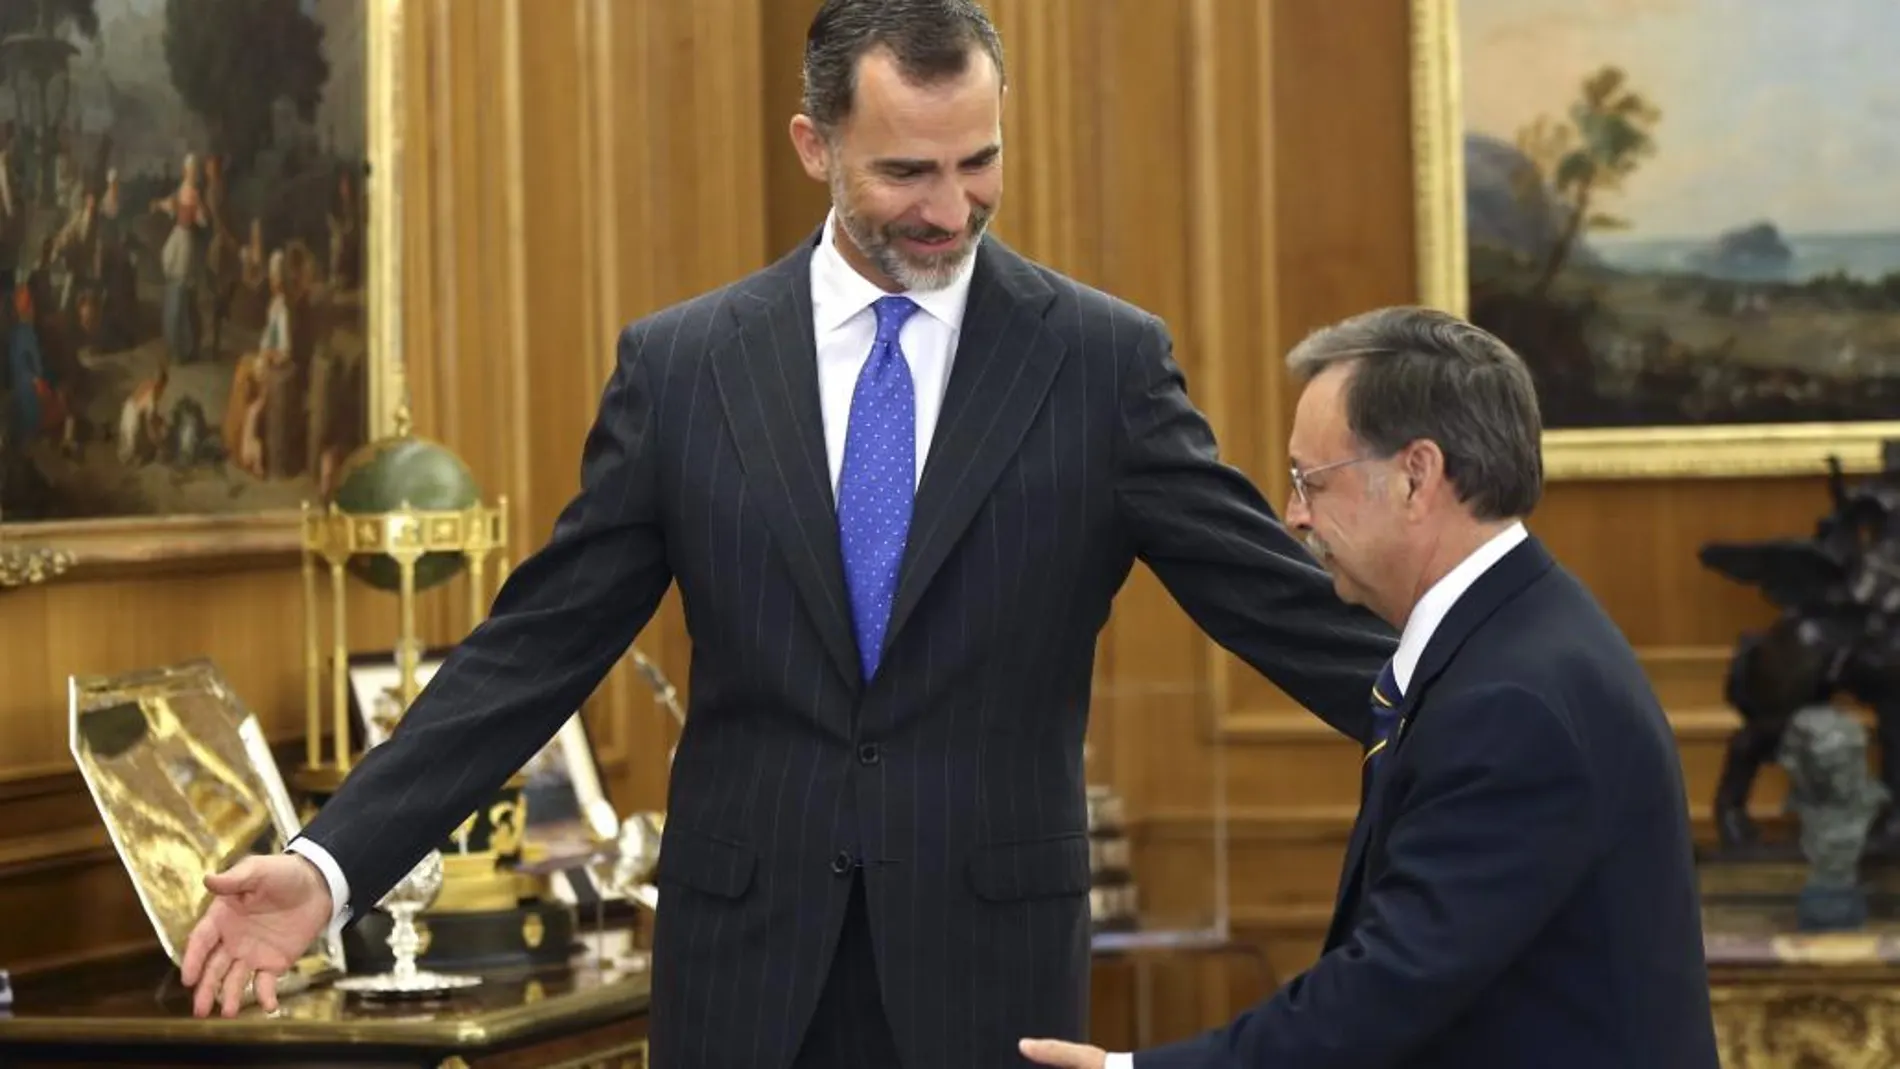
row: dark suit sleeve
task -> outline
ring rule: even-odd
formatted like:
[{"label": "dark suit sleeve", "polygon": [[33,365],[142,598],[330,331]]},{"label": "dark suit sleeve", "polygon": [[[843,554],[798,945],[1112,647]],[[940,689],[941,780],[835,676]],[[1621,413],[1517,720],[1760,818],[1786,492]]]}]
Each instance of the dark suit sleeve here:
[{"label": "dark suit sleeve", "polygon": [[431,848],[440,843],[550,739],[591,693],[652,615],[671,580],[657,505],[657,465],[653,453],[655,404],[635,327],[620,337],[617,363],[583,448],[580,490],[559,516],[548,544],[522,561],[504,582],[488,617],[457,646],[385,743],[371,750],[302,834],[329,852],[348,880],[353,917],[360,917]]},{"label": "dark suit sleeve", "polygon": [[1164,326],[1149,318],[1122,372],[1122,419],[1117,500],[1138,554],[1203,630],[1308,709],[1352,739],[1367,739],[1369,694],[1383,664],[1397,649],[1392,629],[1373,614],[1340,601],[1330,578],[1281,522],[1253,484],[1242,473],[1220,461],[1211,428],[1189,399]]},{"label": "dark suit sleeve", "polygon": [[1499,685],[1427,710],[1398,753],[1415,778],[1387,803],[1401,807],[1384,846],[1385,866],[1367,890],[1364,919],[1339,946],[1264,1003],[1221,1030],[1138,1055],[1136,1069],[1207,1069],[1230,1066],[1252,1069],[1376,1069],[1401,1065],[1493,983],[1573,892],[1596,848],[1592,778],[1576,736],[1545,702],[1521,688]]}]

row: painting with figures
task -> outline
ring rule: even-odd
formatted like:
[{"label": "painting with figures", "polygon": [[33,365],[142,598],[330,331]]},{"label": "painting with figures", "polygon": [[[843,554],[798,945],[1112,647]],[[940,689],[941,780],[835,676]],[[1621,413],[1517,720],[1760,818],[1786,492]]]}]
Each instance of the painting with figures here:
[{"label": "painting with figures", "polygon": [[108,519],[288,510],[326,491],[341,460],[366,439],[365,126],[364,0],[4,0],[0,12],[0,277],[5,283],[6,362],[0,381],[0,513],[7,521]]},{"label": "painting with figures", "polygon": [[1562,429],[1865,423],[1900,418],[1900,97],[1893,42],[1900,41],[1900,3],[1871,0],[1442,0],[1456,33],[1456,133],[1445,140],[1462,150],[1462,236],[1466,315],[1510,342],[1534,367],[1547,426]]}]

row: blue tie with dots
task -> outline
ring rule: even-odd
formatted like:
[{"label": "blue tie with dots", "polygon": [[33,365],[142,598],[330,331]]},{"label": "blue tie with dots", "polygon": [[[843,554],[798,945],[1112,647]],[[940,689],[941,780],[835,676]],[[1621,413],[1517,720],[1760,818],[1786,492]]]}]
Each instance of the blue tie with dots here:
[{"label": "blue tie with dots", "polygon": [[886,296],[874,302],[878,331],[868,358],[856,384],[850,410],[838,496],[838,515],[843,563],[864,678],[872,679],[878,666],[912,514],[915,473],[915,398],[910,370],[899,343],[899,330],[918,306],[905,296]]},{"label": "blue tie with dots", "polygon": [[1374,686],[1370,698],[1373,731],[1365,759],[1365,773],[1362,778],[1362,800],[1377,775],[1380,763],[1385,756],[1398,720],[1398,706],[1402,696],[1398,686],[1392,660],[1387,660]]}]

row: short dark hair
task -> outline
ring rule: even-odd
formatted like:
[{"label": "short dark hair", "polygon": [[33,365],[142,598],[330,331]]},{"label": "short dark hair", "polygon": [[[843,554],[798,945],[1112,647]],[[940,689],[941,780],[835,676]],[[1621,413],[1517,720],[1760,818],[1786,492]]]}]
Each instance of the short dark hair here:
[{"label": "short dark hair", "polygon": [[1349,430],[1373,454],[1388,458],[1415,440],[1435,441],[1444,457],[1446,476],[1476,518],[1487,521],[1528,515],[1540,500],[1543,482],[1540,414],[1533,378],[1521,357],[1498,338],[1474,324],[1436,309],[1402,306],[1370,311],[1312,333],[1289,353],[1286,363],[1303,382],[1341,363],[1353,366],[1343,394]]},{"label": "short dark hair", "polygon": [[831,130],[850,115],[855,94],[857,65],[861,57],[879,47],[890,49],[902,76],[913,84],[926,85],[962,74],[967,68],[971,52],[981,47],[996,66],[1000,85],[1004,68],[1002,43],[994,26],[976,0],[825,0],[809,26],[803,62],[803,111],[822,129]]}]

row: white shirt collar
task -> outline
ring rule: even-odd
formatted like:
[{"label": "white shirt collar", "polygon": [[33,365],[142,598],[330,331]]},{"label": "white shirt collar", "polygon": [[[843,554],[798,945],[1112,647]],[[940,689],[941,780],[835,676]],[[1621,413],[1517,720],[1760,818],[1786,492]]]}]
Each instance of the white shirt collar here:
[{"label": "white shirt collar", "polygon": [[[818,246],[814,251],[813,326],[821,335],[837,329],[854,316],[870,308],[875,301],[889,294],[867,279],[848,263],[835,245],[836,212],[828,212]],[[973,253],[965,261],[950,283],[941,289],[905,293],[920,309],[953,330],[960,328],[977,256]]]},{"label": "white shirt collar", "polygon": [[1529,536],[1521,522],[1515,522],[1478,548],[1432,586],[1421,598],[1407,619],[1393,663],[1394,677],[1401,694],[1408,690],[1419,661],[1432,636],[1451,608],[1479,577]]}]

